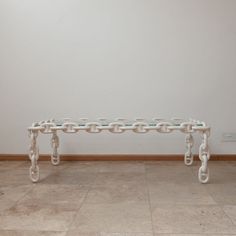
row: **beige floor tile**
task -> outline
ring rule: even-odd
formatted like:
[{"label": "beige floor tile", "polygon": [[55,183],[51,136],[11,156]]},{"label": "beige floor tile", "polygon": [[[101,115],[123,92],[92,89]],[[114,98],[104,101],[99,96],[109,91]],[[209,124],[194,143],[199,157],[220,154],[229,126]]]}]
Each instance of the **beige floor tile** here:
[{"label": "beige floor tile", "polygon": [[[40,170],[40,173],[50,173],[50,174],[59,172],[63,172],[64,170],[64,169],[68,168],[68,164],[64,162],[62,162],[58,165],[56,166],[52,165],[50,161],[38,161],[38,165]],[[15,171],[18,174],[28,174],[30,166],[31,166],[31,162],[29,161],[30,162],[26,162],[18,167]]]},{"label": "beige floor tile", "polygon": [[46,177],[47,178],[42,178],[40,183],[45,184],[54,184],[73,185],[92,185],[94,182],[97,174],[89,172],[90,173],[75,171],[69,173],[63,172],[56,173]]},{"label": "beige floor tile", "polygon": [[[24,162],[22,165],[18,164],[17,167],[13,167],[11,170],[0,172],[0,181],[1,179],[0,185],[11,185],[28,184],[32,184],[31,179],[30,181],[29,174],[30,162]],[[47,166],[45,162],[42,163],[39,163],[40,177],[41,180],[46,179],[51,175],[55,174],[60,171],[61,171],[65,168],[62,164],[62,166],[52,166],[49,162]]]},{"label": "beige floor tile", "polygon": [[71,229],[76,229],[79,233],[100,232],[105,232],[109,233],[120,232],[147,232],[152,233],[151,217],[148,204],[132,203],[114,203],[112,204],[83,204],[76,217]]},{"label": "beige floor tile", "polygon": [[236,234],[220,234],[216,233],[218,234],[154,234],[154,236],[235,236]]},{"label": "beige floor tile", "polygon": [[[0,161],[0,170],[1,176],[13,174],[15,171],[16,170],[21,169],[20,166],[21,166],[21,162],[13,161]],[[2,183],[1,178],[0,180],[0,186]]]},{"label": "beige floor tile", "polygon": [[[210,173],[210,179],[209,184],[213,183],[216,184],[235,183],[236,175],[236,168],[235,168],[228,164],[227,163],[217,164],[214,162],[210,162],[209,160],[209,165],[208,165]],[[194,166],[192,169],[194,174],[196,174],[197,175],[199,167],[200,166]]]},{"label": "beige floor tile", "polygon": [[99,172],[100,169],[103,165],[105,165],[98,161],[96,162],[90,161],[92,162],[82,161],[69,161],[67,162],[66,162],[64,166],[65,166],[64,172],[68,174],[70,174],[70,172],[72,172],[72,175],[74,171],[90,173],[95,173]]},{"label": "beige floor tile", "polygon": [[[236,187],[235,183],[236,175],[236,162],[209,162],[210,172],[210,183],[203,185],[198,182],[197,174],[200,162],[194,162],[193,166],[187,167],[181,161],[154,162],[63,162],[58,166],[54,166],[48,161],[39,161],[41,177],[41,181],[34,185],[29,178],[29,171],[30,161],[24,162],[0,162],[0,236],[36,235],[69,236],[75,235],[84,236],[154,236],[151,229],[155,229],[155,236],[195,236],[199,235],[206,236],[236,236]],[[148,199],[151,203],[152,217],[150,211]]]},{"label": "beige floor tile", "polygon": [[55,206],[60,206],[60,208],[71,209],[71,210],[79,208],[84,200],[86,195],[87,194],[89,189],[87,186],[65,185],[46,185],[38,184],[22,199],[18,203],[22,205],[31,205],[36,204],[39,206],[48,206],[46,207]]},{"label": "beige floor tile", "polygon": [[36,204],[32,205],[28,204],[27,205],[21,204],[17,204],[13,207],[8,210],[4,211],[2,215],[0,215],[0,230],[22,230],[49,231],[67,231],[71,223],[75,216],[76,211],[61,209],[60,206],[56,207],[44,207]]},{"label": "beige floor tile", "polygon": [[[236,205],[226,205],[228,206],[224,206],[223,208],[226,214],[228,215],[235,225],[236,225]],[[236,231],[235,232],[236,234]]]},{"label": "beige floor tile", "polygon": [[112,203],[132,202],[147,203],[148,201],[147,186],[145,185],[131,184],[117,184],[115,185],[97,186],[93,186],[88,193],[87,197],[86,198],[85,203],[99,204]]},{"label": "beige floor tile", "polygon": [[6,230],[8,231],[6,231],[0,230],[0,235],[3,236],[66,236],[66,233],[68,232],[64,232],[48,231],[13,231],[15,230],[11,231]]},{"label": "beige floor tile", "polygon": [[236,232],[236,227],[225,213],[220,207],[216,206],[192,206],[164,205],[160,205],[152,208],[152,218],[153,222],[154,232],[157,233],[196,234],[231,234]]},{"label": "beige floor tile", "polygon": [[236,183],[217,183],[219,184],[213,183],[209,183],[211,184],[204,185],[204,187],[216,202],[216,203],[220,204],[231,205],[229,204],[236,205]]},{"label": "beige floor tile", "polygon": [[20,186],[11,185],[5,186],[7,185],[3,186],[0,186],[0,213],[5,210],[8,209],[13,206],[16,202],[17,201],[26,195],[33,187],[32,185],[18,185]]},{"label": "beige floor tile", "polygon": [[162,204],[176,204],[189,205],[198,204],[205,205],[216,204],[216,203],[212,197],[207,191],[202,184],[197,183],[193,184],[192,183],[186,184],[179,183],[163,182],[159,183],[157,178],[155,185],[153,182],[148,188],[149,188],[149,193],[151,205]]},{"label": "beige floor tile", "polygon": [[142,185],[146,185],[146,180],[145,173],[138,173],[132,172],[134,173],[123,172],[125,173],[117,172],[106,172],[102,173],[98,173],[98,174],[94,183],[94,185],[98,186],[119,185],[127,184]]},{"label": "beige floor tile", "polygon": [[0,175],[0,185],[3,186],[16,185],[20,185],[31,184],[31,182],[29,178],[29,171],[26,172],[28,173],[21,174],[23,173],[19,174],[15,173],[12,171],[13,172],[9,174],[8,172],[1,172]]},{"label": "beige floor tile", "polygon": [[99,232],[85,233],[81,233],[75,230],[71,230],[70,232],[69,230],[66,236],[73,236],[77,235],[82,236],[154,236],[153,233],[137,232],[132,233],[128,232],[129,233],[125,232]]},{"label": "beige floor tile", "polygon": [[151,170],[161,166],[185,166],[184,161],[184,154],[183,156],[183,161],[145,161],[145,165],[147,170]]},{"label": "beige floor tile", "polygon": [[229,161],[226,163],[235,168],[236,168],[236,161]]},{"label": "beige floor tile", "polygon": [[140,162],[136,161],[132,162],[126,161],[122,162],[114,161],[115,162],[111,161],[109,162],[105,162],[101,167],[99,171],[102,172],[112,172],[131,173],[145,173],[145,164],[144,162]]},{"label": "beige floor tile", "polygon": [[194,175],[191,169],[193,167],[186,166],[182,166],[176,165],[178,166],[156,166],[156,168],[153,168],[147,169],[147,180],[148,184],[155,184],[158,182],[164,182],[179,183],[184,184],[195,183],[199,183],[197,175]]},{"label": "beige floor tile", "polygon": [[1,195],[0,198],[0,214],[1,216],[2,212],[6,210],[11,208],[12,207],[16,204],[16,201],[14,201],[6,199],[1,199]]}]

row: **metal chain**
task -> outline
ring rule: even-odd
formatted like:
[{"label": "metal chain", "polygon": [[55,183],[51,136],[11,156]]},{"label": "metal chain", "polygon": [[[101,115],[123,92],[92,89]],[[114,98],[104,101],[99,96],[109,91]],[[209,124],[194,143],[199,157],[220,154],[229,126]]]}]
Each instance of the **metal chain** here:
[{"label": "metal chain", "polygon": [[184,157],[184,161],[186,165],[192,165],[193,161],[193,154],[191,149],[192,149],[194,142],[193,137],[191,133],[188,133],[185,138],[185,141],[187,150]]},{"label": "metal chain", "polygon": [[37,144],[36,140],[38,135],[38,131],[30,131],[29,134],[31,142],[30,144],[29,151],[29,156],[30,160],[34,162],[34,159],[38,160],[39,155],[37,154],[39,153]]},{"label": "metal chain", "polygon": [[57,135],[56,131],[54,131],[51,139],[51,145],[53,149],[53,152],[51,156],[51,161],[53,165],[58,165],[60,162],[60,157],[58,153],[57,149],[59,146],[59,137]]},{"label": "metal chain", "polygon": [[210,155],[208,141],[208,137],[207,133],[204,132],[202,135],[203,135],[203,141],[199,148],[199,157],[201,161],[204,161],[204,156],[206,156],[208,161],[210,159]]},{"label": "metal chain", "polygon": [[39,173],[39,166],[38,168],[37,162],[39,158],[39,151],[36,140],[38,135],[39,130],[32,130],[28,132],[30,133],[29,134],[31,142],[29,149],[29,157],[31,161],[31,165],[29,171],[30,177],[33,182],[37,182],[39,179],[40,178]]},{"label": "metal chain", "polygon": [[31,127],[28,128],[30,140],[31,140],[29,151],[29,157],[31,161],[30,173],[30,177],[33,182],[37,182],[39,179],[39,168],[37,164],[39,156],[39,151],[36,140],[39,133],[52,134],[51,143],[53,150],[51,157],[51,161],[53,165],[58,165],[60,161],[60,157],[57,150],[59,146],[59,138],[57,135],[57,131],[61,131],[67,133],[76,133],[83,130],[90,133],[99,133],[102,131],[106,130],[112,133],[122,133],[129,130],[138,133],[146,133],[152,130],[161,133],[170,133],[176,130],[187,134],[185,141],[186,143],[187,151],[185,154],[185,165],[191,165],[193,161],[193,155],[191,150],[193,146],[193,140],[192,133],[197,132],[201,133],[203,137],[202,142],[199,148],[199,157],[202,164],[199,169],[198,176],[200,183],[206,183],[209,179],[209,170],[207,167],[207,163],[210,157],[208,142],[208,138],[210,134],[210,128],[203,122],[191,119],[186,121],[178,118],[167,120],[155,118],[150,122],[144,119],[139,118],[132,121],[127,121],[126,119],[120,118],[110,121],[104,118],[91,122],[87,118],[83,118],[78,122],[74,122],[70,119],[65,119],[62,121],[56,121],[52,119],[33,123]]},{"label": "metal chain", "polygon": [[[84,130],[90,133],[99,133],[104,130],[107,130],[113,133],[122,133],[128,130],[138,133],[146,133],[152,130],[162,133],[170,133],[175,130],[179,130],[184,133],[191,133],[199,131],[200,132],[208,132],[210,128],[206,126],[204,122],[194,121],[196,120],[185,121],[178,119],[173,119],[170,121],[166,121],[163,119],[156,119],[158,118],[153,119],[153,123],[150,124],[143,119],[139,118],[131,123],[126,124],[124,119],[120,118],[116,120],[111,122],[107,122],[107,120],[103,118],[98,120],[94,122],[89,122],[87,118],[83,118],[79,123],[73,122],[69,119],[65,119],[61,125],[57,125],[54,120],[42,121],[37,123],[33,123],[33,125],[27,129],[30,131],[36,130],[46,134],[50,134],[57,130],[61,130],[66,133],[75,133],[81,130]],[[184,121],[176,125],[175,122],[177,121]]]},{"label": "metal chain", "polygon": [[202,137],[203,137],[202,141],[203,139],[202,143],[199,148],[199,157],[201,161],[201,165],[199,169],[198,176],[200,182],[203,183],[207,183],[209,179],[209,169],[207,165],[208,160],[210,159],[210,155],[208,143],[209,130],[203,132]]}]

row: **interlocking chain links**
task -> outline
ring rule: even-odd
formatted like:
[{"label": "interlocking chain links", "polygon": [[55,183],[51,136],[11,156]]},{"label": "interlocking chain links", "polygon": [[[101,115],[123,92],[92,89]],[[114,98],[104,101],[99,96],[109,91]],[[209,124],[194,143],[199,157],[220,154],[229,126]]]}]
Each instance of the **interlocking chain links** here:
[{"label": "interlocking chain links", "polygon": [[193,156],[191,149],[193,145],[192,133],[197,132],[201,133],[203,137],[203,141],[199,149],[199,157],[202,164],[199,169],[198,176],[200,183],[206,183],[209,179],[209,170],[207,167],[207,163],[210,157],[208,142],[208,138],[210,134],[210,128],[203,122],[191,119],[187,120],[176,118],[170,120],[166,120],[158,118],[153,119],[148,121],[141,118],[136,119],[132,121],[120,118],[110,121],[105,118],[90,122],[87,118],[83,118],[78,121],[74,121],[70,119],[66,119],[62,121],[56,121],[52,119],[50,120],[33,123],[28,129],[31,140],[29,155],[31,162],[30,173],[30,177],[33,182],[37,182],[39,179],[39,168],[37,164],[37,161],[39,157],[39,153],[36,141],[37,137],[40,132],[46,134],[52,134],[51,143],[53,149],[53,153],[51,157],[52,164],[57,165],[61,161],[57,150],[59,146],[59,139],[57,135],[57,131],[62,131],[66,133],[75,133],[83,130],[92,133],[99,133],[104,130],[114,133],[122,133],[128,130],[138,133],[146,133],[152,130],[162,133],[170,133],[175,130],[178,130],[187,134],[186,141],[187,152],[185,154],[185,164],[188,165],[192,164]]},{"label": "interlocking chain links", "polygon": [[205,155],[208,161],[210,159],[210,155],[208,142],[208,138],[209,134],[207,132],[203,132],[202,137],[202,141],[203,139],[202,143],[199,148],[199,157],[201,161],[204,161],[204,157]]},{"label": "interlocking chain links", "polygon": [[193,156],[192,149],[194,142],[194,141],[193,137],[191,133],[188,133],[185,138],[186,148],[187,148],[187,152],[185,153],[184,160],[185,165],[192,165],[193,161]]},{"label": "interlocking chain links", "polygon": [[111,122],[109,126],[110,126],[110,127],[109,131],[113,133],[123,133],[125,130],[121,128],[124,127],[124,123],[120,121],[115,121],[117,122]]},{"label": "interlocking chain links", "polygon": [[66,122],[62,124],[62,128],[61,128],[63,132],[68,133],[74,133],[78,132],[78,129],[75,128],[77,128],[77,124],[73,122],[66,121]]},{"label": "interlocking chain links", "polygon": [[39,156],[39,149],[37,145],[37,142],[38,130],[33,130],[29,131],[29,136],[31,141],[29,149],[29,157],[31,161],[31,165],[29,170],[30,178],[32,181],[33,182],[37,182],[39,179],[40,178],[39,173],[39,168],[37,164],[37,163]]},{"label": "interlocking chain links", "polygon": [[57,149],[59,146],[59,137],[57,135],[56,131],[54,131],[51,139],[51,145],[53,149],[53,152],[51,156],[51,163],[54,165],[58,165],[60,162],[60,157],[58,152]]},{"label": "interlocking chain links", "polygon": [[170,120],[166,120],[158,118],[155,118],[150,121],[140,118],[136,119],[132,121],[120,118],[110,121],[104,118],[101,118],[96,121],[90,121],[86,118],[83,118],[76,122],[71,120],[67,118],[62,121],[58,122],[52,119],[35,123],[28,129],[32,131],[35,130],[47,134],[52,134],[54,131],[61,130],[66,133],[75,133],[82,130],[86,131],[90,133],[99,133],[104,130],[107,130],[113,133],[122,133],[128,130],[138,133],[146,133],[152,130],[162,133],[170,133],[175,130],[179,130],[184,133],[192,133],[197,131],[201,132],[205,132],[209,129],[204,122],[197,121],[191,119],[185,122],[183,119],[175,118]]},{"label": "interlocking chain links", "polygon": [[208,144],[209,130],[202,132],[202,143],[199,148],[199,157],[201,161],[201,167],[199,168],[198,177],[200,182],[203,183],[207,183],[209,179],[209,169],[207,165],[207,163],[210,158],[209,146]]},{"label": "interlocking chain links", "polygon": [[33,130],[35,131],[31,131],[30,130],[29,135],[31,141],[29,149],[29,157],[31,161],[34,161],[35,159],[38,160],[38,153],[39,153],[37,144],[36,140],[38,135],[38,131],[37,131]]}]

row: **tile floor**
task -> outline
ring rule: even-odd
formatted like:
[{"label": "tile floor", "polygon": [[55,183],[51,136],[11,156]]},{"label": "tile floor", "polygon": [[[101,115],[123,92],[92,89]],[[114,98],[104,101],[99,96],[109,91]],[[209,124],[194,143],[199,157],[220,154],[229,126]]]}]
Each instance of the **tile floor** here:
[{"label": "tile floor", "polygon": [[0,236],[36,236],[40,235],[47,236],[121,236],[183,236],[212,235],[223,236],[236,235],[236,162],[210,162],[211,179],[210,183],[203,185],[198,182],[197,173],[199,162],[190,167],[184,166],[183,162],[63,162],[57,167],[53,166],[48,162],[40,162],[41,180],[38,184],[31,183],[28,177],[29,162],[2,162],[0,164]]}]

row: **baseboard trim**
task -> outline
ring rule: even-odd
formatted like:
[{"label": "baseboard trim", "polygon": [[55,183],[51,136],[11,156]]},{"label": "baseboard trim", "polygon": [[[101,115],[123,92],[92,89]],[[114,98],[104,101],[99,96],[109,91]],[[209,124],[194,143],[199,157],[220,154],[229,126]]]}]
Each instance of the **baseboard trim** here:
[{"label": "baseboard trim", "polygon": [[[62,155],[61,156],[61,160],[64,161],[183,161],[183,155],[179,154],[64,154]],[[25,161],[29,160],[29,158],[27,154],[0,154],[0,161]],[[236,154],[212,154],[210,160],[213,161],[236,161]],[[45,155],[40,155],[39,161],[49,161],[50,159],[50,155],[44,154]],[[194,160],[199,160],[198,156],[194,154]]]}]

